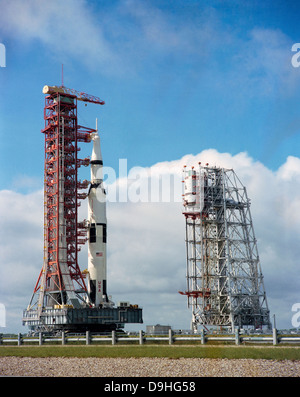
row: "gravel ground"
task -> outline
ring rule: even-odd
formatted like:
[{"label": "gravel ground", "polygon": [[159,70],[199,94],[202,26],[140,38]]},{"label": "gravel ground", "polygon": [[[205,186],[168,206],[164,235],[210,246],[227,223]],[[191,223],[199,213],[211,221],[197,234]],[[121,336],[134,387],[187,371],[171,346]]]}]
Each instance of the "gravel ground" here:
[{"label": "gravel ground", "polygon": [[300,377],[300,361],[281,361],[257,359],[229,359],[187,358],[174,359],[164,358],[57,358],[53,357],[45,358],[17,357],[0,357],[0,376],[53,377],[168,377]]}]

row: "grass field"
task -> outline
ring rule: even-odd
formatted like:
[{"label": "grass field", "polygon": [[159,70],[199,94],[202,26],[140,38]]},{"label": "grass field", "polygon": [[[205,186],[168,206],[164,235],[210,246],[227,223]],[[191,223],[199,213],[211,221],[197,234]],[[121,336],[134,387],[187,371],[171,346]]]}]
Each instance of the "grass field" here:
[{"label": "grass field", "polygon": [[0,356],[39,357],[77,357],[81,358],[92,357],[115,357],[126,358],[133,357],[137,358],[142,357],[166,357],[174,359],[182,358],[216,358],[239,359],[245,358],[260,359],[285,360],[300,360],[300,347],[282,347],[278,346],[272,347],[246,346],[173,346],[165,346],[161,345],[157,346],[84,346],[0,346]]}]

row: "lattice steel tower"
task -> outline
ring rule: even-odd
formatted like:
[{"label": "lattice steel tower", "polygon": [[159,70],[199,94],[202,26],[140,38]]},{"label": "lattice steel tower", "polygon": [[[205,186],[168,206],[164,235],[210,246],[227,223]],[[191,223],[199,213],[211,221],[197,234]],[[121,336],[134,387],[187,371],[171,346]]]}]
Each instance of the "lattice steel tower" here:
[{"label": "lattice steel tower", "polygon": [[206,166],[202,167],[200,162],[198,169],[184,167],[184,203],[184,215],[186,219],[187,289],[188,290],[180,293],[188,296],[188,307],[192,307],[192,328],[195,333],[198,325],[209,325],[229,327],[233,328],[238,327],[249,326],[260,327],[265,325],[271,328],[268,307],[264,284],[250,210],[250,203],[246,190],[233,170]]},{"label": "lattice steel tower", "polygon": [[87,166],[91,163],[89,158],[79,159],[77,155],[79,149],[79,142],[91,142],[91,133],[95,132],[95,130],[77,125],[77,96],[58,88],[46,96],[44,112],[45,127],[42,131],[45,137],[44,201],[44,263],[33,294],[32,303],[35,295],[38,296],[37,305],[37,315],[41,314],[42,308],[68,304],[80,308],[81,296],[87,295],[87,288],[78,264],[78,257],[79,245],[87,242],[87,229],[83,223],[78,221],[78,214],[79,200],[86,198],[87,194],[79,191],[88,187],[89,181],[78,181],[78,170],[81,165]]}]

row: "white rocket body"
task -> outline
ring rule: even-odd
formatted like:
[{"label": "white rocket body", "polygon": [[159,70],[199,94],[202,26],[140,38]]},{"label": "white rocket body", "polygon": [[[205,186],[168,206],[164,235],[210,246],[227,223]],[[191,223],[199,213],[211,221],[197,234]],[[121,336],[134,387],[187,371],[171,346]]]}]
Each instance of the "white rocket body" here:
[{"label": "white rocket body", "polygon": [[106,200],[106,194],[103,185],[103,164],[100,146],[100,138],[97,132],[92,135],[93,145],[93,149],[90,163],[91,165],[91,183],[88,196],[88,220],[89,228],[88,251],[88,267],[89,277],[88,290],[91,303],[96,306],[103,305],[108,302],[106,287]]}]

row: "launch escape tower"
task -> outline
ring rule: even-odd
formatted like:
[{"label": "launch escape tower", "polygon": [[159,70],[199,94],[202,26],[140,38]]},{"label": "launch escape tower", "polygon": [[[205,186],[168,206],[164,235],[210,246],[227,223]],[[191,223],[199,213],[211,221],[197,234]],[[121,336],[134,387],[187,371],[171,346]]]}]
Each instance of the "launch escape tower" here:
[{"label": "launch escape tower", "polygon": [[190,170],[185,166],[183,172],[184,192],[183,196],[184,214],[186,221],[187,291],[179,293],[187,296],[188,306],[192,308],[192,328],[195,333],[198,325],[204,326],[209,325],[233,328],[247,326],[260,327],[264,325],[271,328],[266,295],[250,210],[250,203],[246,190],[233,170],[213,167],[203,166],[199,163],[198,171],[193,166]]},{"label": "launch escape tower", "polygon": [[[87,330],[98,331],[122,328],[127,323],[142,323],[142,310],[136,305],[131,305],[114,307],[114,303],[109,300],[106,291],[106,207],[102,171],[103,163],[100,149],[100,140],[97,130],[78,125],[77,112],[77,100],[104,105],[100,99],[65,87],[53,87],[45,86],[42,92],[46,93],[44,113],[45,127],[42,131],[45,137],[44,192],[44,262],[29,305],[23,315],[23,324],[34,330],[45,330],[49,331],[66,330],[82,331]],[[81,272],[78,262],[78,254],[81,245],[88,242],[89,247],[88,270]],[[93,141],[93,151],[92,158],[79,159],[77,155],[79,150],[79,143],[88,143]],[[89,199],[89,209],[88,220],[78,221],[78,209],[81,199]],[[91,166],[91,181],[77,179],[80,166]],[[89,188],[88,193],[81,190]]]}]

